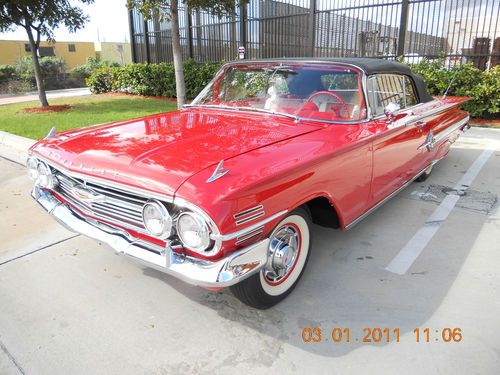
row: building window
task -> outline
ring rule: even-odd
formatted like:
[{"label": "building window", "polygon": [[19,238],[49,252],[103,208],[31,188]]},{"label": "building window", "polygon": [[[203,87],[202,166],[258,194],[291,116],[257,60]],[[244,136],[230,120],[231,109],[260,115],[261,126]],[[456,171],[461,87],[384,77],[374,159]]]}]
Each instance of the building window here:
[{"label": "building window", "polygon": [[31,52],[31,49],[30,44],[26,44],[28,43],[24,44],[25,53],[26,52]]},{"label": "building window", "polygon": [[76,52],[76,48],[75,44],[68,44],[68,51],[71,52]]},{"label": "building window", "polygon": [[40,57],[51,56],[55,56],[54,49],[54,47],[40,47],[39,50],[39,55]]}]

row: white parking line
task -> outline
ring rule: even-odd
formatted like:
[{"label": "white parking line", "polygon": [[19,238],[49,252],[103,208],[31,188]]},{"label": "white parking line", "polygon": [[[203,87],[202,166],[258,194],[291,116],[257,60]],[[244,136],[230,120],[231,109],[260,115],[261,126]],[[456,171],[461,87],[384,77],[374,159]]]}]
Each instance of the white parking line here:
[{"label": "white parking line", "polygon": [[469,187],[477,176],[484,165],[496,149],[491,143],[480,155],[457,183],[454,188],[458,193],[454,195],[447,195],[425,223],[408,242],[386,268],[386,270],[400,275],[405,274],[428,244],[438,230],[440,226],[448,216],[455,206],[463,192]]}]

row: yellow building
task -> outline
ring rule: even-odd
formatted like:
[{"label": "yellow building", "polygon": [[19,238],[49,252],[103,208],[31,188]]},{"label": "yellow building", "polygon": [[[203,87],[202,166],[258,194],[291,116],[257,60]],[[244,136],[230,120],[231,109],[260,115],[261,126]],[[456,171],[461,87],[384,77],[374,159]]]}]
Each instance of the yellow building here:
[{"label": "yellow building", "polygon": [[126,42],[95,42],[95,48],[96,54],[99,59],[104,60],[112,61],[118,63],[122,65],[132,63],[131,50],[130,43]]},{"label": "yellow building", "polygon": [[[40,46],[40,56],[53,56],[63,58],[66,64],[67,70],[86,63],[88,57],[96,57],[96,54],[93,42],[57,42],[53,43],[41,41]],[[14,64],[23,57],[31,55],[29,43],[28,41],[22,41],[0,40],[0,64]]]}]

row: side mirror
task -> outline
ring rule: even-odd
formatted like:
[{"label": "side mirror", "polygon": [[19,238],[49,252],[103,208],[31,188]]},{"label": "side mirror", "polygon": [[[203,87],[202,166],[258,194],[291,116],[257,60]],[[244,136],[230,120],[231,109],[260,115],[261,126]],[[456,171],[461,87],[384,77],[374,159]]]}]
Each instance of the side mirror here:
[{"label": "side mirror", "polygon": [[395,116],[396,116],[398,111],[401,109],[400,105],[394,102],[390,102],[384,109],[384,113],[389,120],[392,121],[393,121]]}]

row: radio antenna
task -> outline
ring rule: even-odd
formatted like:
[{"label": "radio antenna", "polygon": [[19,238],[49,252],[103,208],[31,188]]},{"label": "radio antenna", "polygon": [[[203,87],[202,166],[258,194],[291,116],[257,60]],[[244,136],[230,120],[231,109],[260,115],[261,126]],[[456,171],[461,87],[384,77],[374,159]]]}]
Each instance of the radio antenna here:
[{"label": "radio antenna", "polygon": [[441,96],[441,100],[444,100],[446,97],[450,88],[454,81],[459,71],[457,68],[451,80],[442,97]]}]

